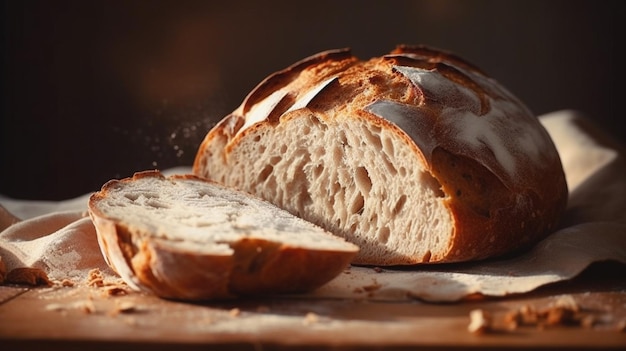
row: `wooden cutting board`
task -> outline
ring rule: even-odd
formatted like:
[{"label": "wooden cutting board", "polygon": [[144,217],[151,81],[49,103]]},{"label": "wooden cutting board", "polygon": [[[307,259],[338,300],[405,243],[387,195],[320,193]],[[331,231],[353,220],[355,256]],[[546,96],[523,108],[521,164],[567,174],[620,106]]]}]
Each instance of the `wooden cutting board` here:
[{"label": "wooden cutting board", "polygon": [[[210,346],[220,349],[264,350],[269,349],[433,349],[501,348],[534,349],[626,349],[626,281],[623,277],[624,265],[602,264],[594,266],[572,282],[560,283],[526,295],[495,299],[480,299],[448,304],[430,304],[418,301],[406,302],[376,302],[365,300],[321,300],[273,297],[205,303],[191,303],[165,300],[111,285],[96,287],[84,285],[31,288],[0,287],[0,295],[5,297],[0,306],[0,350],[88,350],[106,349],[159,350],[166,349],[185,350],[206,349]],[[575,320],[554,325],[531,324],[514,328],[504,318],[512,312],[529,307],[541,312],[554,306],[559,300],[573,302],[580,309]],[[492,330],[481,333],[469,333],[470,311],[478,309],[487,312],[493,317]]]}]

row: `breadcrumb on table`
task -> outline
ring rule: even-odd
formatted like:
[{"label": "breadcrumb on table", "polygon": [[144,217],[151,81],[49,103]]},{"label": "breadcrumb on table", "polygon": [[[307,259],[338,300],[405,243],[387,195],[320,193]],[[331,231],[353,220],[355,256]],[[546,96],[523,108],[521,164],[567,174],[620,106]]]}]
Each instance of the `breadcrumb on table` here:
[{"label": "breadcrumb on table", "polygon": [[93,269],[88,273],[87,282],[88,286],[97,287],[103,287],[104,285],[104,278],[102,274],[99,269]]},{"label": "breadcrumb on table", "polygon": [[6,283],[22,285],[39,286],[51,286],[52,283],[48,277],[46,272],[38,268],[23,267],[19,268],[15,268],[8,272],[5,279]]},{"label": "breadcrumb on table", "polygon": [[470,322],[468,326],[468,331],[474,334],[483,334],[492,331],[492,317],[490,313],[481,309],[475,309],[469,312]]}]

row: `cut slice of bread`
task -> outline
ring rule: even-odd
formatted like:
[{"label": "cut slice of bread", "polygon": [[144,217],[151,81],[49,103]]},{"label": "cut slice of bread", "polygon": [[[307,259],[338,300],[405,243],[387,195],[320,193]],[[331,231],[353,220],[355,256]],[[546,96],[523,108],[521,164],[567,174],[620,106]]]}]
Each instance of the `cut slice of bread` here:
[{"label": "cut slice of bread", "polygon": [[426,47],[401,46],[389,54],[362,62],[346,50],[327,51],[301,61],[268,77],[249,93],[240,106],[208,132],[196,155],[194,174],[255,194],[358,245],[361,249],[353,263],[376,265],[403,265],[477,260],[505,254],[526,248],[542,239],[556,228],[567,201],[567,185],[558,153],[548,133],[526,106],[497,82],[472,65],[451,54]]},{"label": "cut slice of bread", "polygon": [[137,173],[131,178],[110,181],[90,197],[88,206],[90,215],[96,228],[100,247],[107,262],[131,287],[150,291],[161,297],[186,300],[220,299],[234,296],[306,292],[321,286],[342,272],[357,253],[358,247],[267,202],[249,195],[191,175],[163,176],[158,170]]}]

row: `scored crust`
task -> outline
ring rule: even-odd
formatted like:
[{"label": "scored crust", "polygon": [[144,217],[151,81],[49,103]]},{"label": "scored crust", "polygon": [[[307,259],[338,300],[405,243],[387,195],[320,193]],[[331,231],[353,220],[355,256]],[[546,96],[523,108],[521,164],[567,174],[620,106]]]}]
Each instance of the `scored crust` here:
[{"label": "scored crust", "polygon": [[133,288],[150,291],[161,297],[186,300],[222,299],[236,296],[283,293],[300,293],[315,289],[338,275],[350,262],[359,248],[264,201],[191,175],[180,175],[165,177],[157,171],[138,172],[131,178],[109,181],[89,199],[89,212],[96,229],[101,250],[108,264]]},{"label": "scored crust", "polygon": [[194,173],[257,195],[358,245],[361,249],[353,263],[377,265],[396,265],[467,261],[487,258],[526,248],[547,235],[556,228],[567,201],[567,187],[560,159],[552,140],[536,118],[516,97],[477,68],[452,54],[421,46],[400,46],[390,54],[361,62],[346,49],[320,53],[269,76],[246,97],[240,107],[209,131],[199,148],[194,164]]}]

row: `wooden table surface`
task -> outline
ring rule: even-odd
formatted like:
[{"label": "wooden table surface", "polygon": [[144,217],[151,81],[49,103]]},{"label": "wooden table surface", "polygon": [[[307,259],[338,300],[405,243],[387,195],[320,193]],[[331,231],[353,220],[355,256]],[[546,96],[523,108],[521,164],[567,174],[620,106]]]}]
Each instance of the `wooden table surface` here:
[{"label": "wooden table surface", "polygon": [[[529,294],[504,298],[478,298],[456,303],[435,304],[418,301],[388,302],[361,300],[317,300],[293,297],[285,298],[273,297],[205,303],[191,303],[163,300],[147,294],[132,292],[109,295],[111,286],[97,287],[77,284],[71,287],[58,286],[38,288],[7,286],[0,287],[0,350],[7,350],[166,350],[234,349],[242,350],[295,349],[302,350],[335,349],[339,350],[456,349],[605,349],[626,350],[626,270],[624,264],[602,263],[594,265],[574,280],[541,288]],[[523,325],[514,328],[504,320],[509,313],[525,307],[543,310],[564,299],[575,302],[580,309],[575,322],[546,325],[542,323]],[[479,334],[468,332],[470,310],[481,309],[493,317],[491,330]]]}]

